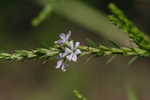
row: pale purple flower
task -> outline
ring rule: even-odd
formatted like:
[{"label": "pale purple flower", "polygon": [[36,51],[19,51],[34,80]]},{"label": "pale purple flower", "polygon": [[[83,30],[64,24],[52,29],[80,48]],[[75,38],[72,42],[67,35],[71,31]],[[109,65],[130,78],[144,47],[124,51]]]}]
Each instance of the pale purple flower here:
[{"label": "pale purple flower", "polygon": [[56,69],[62,68],[61,67],[63,64],[63,60],[58,60],[57,63]]},{"label": "pale purple flower", "polygon": [[67,70],[65,68],[68,66],[64,63],[64,59],[62,58],[64,58],[63,53],[59,53],[59,56],[57,56],[57,59],[59,59],[57,62],[56,69],[60,69],[64,72]]},{"label": "pale purple flower", "polygon": [[[71,61],[75,62],[77,61],[77,57],[80,53],[81,55],[81,52],[79,48],[78,48],[80,44],[80,42],[74,42],[69,40],[69,39],[71,35],[71,31],[69,31],[68,34],[64,35],[66,34],[62,33],[59,35],[60,39],[60,40],[54,42],[57,44],[62,47],[63,47],[62,53],[59,53],[58,57],[56,58],[58,59],[56,69],[60,69],[65,72],[67,67],[69,66],[65,63],[68,61],[72,62]],[[64,45],[65,44],[67,45]]]},{"label": "pale purple flower", "polygon": [[59,35],[60,39],[60,40],[55,41],[56,44],[60,44],[61,45],[69,41],[69,39],[71,35],[71,31],[69,31],[68,34],[62,33]]},{"label": "pale purple flower", "polygon": [[65,53],[62,55],[66,55],[67,60],[70,61],[76,62],[77,61],[77,57],[80,53],[81,54],[80,48],[79,50],[78,48],[80,44],[80,42],[75,42],[75,43],[72,41],[70,41],[69,44],[69,48],[67,48],[65,49]]},{"label": "pale purple flower", "polygon": [[61,69],[64,73],[66,71],[66,67],[69,65],[65,64],[63,59],[61,59],[57,61],[57,64],[56,69]]}]

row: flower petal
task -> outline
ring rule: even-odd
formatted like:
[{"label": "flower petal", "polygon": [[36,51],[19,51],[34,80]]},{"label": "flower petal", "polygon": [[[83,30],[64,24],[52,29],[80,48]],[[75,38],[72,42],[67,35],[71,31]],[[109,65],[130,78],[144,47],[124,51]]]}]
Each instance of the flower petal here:
[{"label": "flower petal", "polygon": [[67,56],[67,59],[70,61],[72,61],[73,54],[71,54]]},{"label": "flower petal", "polygon": [[69,46],[71,49],[72,51],[74,48],[74,43],[75,42],[71,41],[69,42]]},{"label": "flower petal", "polygon": [[66,36],[66,41],[68,41],[71,35],[71,31],[70,30]]},{"label": "flower petal", "polygon": [[63,64],[61,68],[62,71],[65,72],[66,72],[66,68],[68,67],[68,64]]},{"label": "flower petal", "polygon": [[68,52],[64,52],[63,55],[63,57],[66,57],[69,53]]},{"label": "flower petal", "polygon": [[62,44],[66,41],[64,40],[58,40],[54,42],[56,43],[54,44]]},{"label": "flower petal", "polygon": [[59,60],[58,62],[57,60],[57,64],[56,69],[58,69],[62,66],[63,62],[63,60]]},{"label": "flower petal", "polygon": [[71,49],[67,48],[65,48],[65,51],[69,53],[73,52],[72,51]]},{"label": "flower petal", "polygon": [[63,57],[64,57],[71,53],[72,52],[69,48],[65,48],[65,52],[63,53]]},{"label": "flower petal", "polygon": [[77,48],[80,44],[80,42],[76,42],[75,44],[75,48]]},{"label": "flower petal", "polygon": [[64,73],[66,71],[65,66],[65,64],[63,64],[61,68],[61,69]]},{"label": "flower petal", "polygon": [[58,36],[62,39],[65,40],[66,36],[64,33],[62,33]]},{"label": "flower petal", "polygon": [[77,60],[77,55],[75,54],[73,54],[72,59],[72,61],[76,62]]},{"label": "flower petal", "polygon": [[81,54],[81,51],[78,49],[76,49],[75,54],[77,55]]}]

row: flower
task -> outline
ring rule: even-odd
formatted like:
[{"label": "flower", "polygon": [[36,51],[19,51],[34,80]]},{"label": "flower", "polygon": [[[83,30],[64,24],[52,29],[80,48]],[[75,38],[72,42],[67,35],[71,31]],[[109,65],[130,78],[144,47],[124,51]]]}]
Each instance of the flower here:
[{"label": "flower", "polygon": [[69,40],[69,39],[71,35],[71,31],[70,30],[66,36],[64,33],[61,33],[59,36],[60,38],[61,39],[54,42],[59,45],[59,46],[63,48],[60,49],[61,53],[60,52],[57,58],[58,60],[57,62],[56,69],[60,69],[64,72],[65,72],[67,67],[68,67],[68,64],[65,63],[69,61],[70,63],[71,61],[75,62],[77,61],[77,57],[80,53],[81,54],[80,48],[79,50],[78,48],[80,44],[80,42],[74,42],[73,40]]},{"label": "flower", "polygon": [[60,60],[57,61],[56,69],[61,69],[64,73],[66,70],[66,68],[68,65],[64,63],[64,58],[63,60],[64,57],[62,53],[60,53],[58,57],[56,58]]},{"label": "flower", "polygon": [[57,64],[56,69],[61,69],[64,73],[66,71],[66,67],[69,65],[65,64],[63,59],[61,59],[57,61]]},{"label": "flower", "polygon": [[65,49],[65,53],[62,55],[66,56],[67,60],[70,61],[76,62],[77,61],[77,57],[80,53],[81,54],[80,48],[79,50],[78,48],[80,44],[80,42],[75,42],[75,43],[72,41],[70,41],[69,46],[70,47]]},{"label": "flower", "polygon": [[60,36],[59,34],[60,40],[55,41],[56,44],[60,44],[61,45],[69,41],[69,39],[71,35],[71,31],[69,31],[67,35],[65,33],[61,33]]}]

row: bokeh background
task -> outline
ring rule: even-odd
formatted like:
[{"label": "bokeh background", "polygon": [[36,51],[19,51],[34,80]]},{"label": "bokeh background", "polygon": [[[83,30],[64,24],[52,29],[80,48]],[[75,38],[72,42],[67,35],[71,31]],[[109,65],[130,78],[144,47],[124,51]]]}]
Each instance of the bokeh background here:
[{"label": "bokeh background", "polygon": [[[58,39],[58,34],[64,32],[72,31],[72,39],[79,41],[84,45],[88,45],[88,40],[95,42],[97,44],[104,44],[109,45],[108,40],[112,40],[117,42],[122,45],[127,46],[125,45],[133,46],[129,42],[127,34],[118,29],[109,22],[106,17],[110,13],[107,7],[109,3],[113,2],[125,12],[127,17],[134,21],[137,26],[148,35],[150,31],[149,24],[150,26],[150,0],[1,0],[0,7],[0,52],[10,52],[19,49],[19,50],[24,49],[30,50],[35,48],[46,47],[52,46],[54,41]],[[0,100],[76,100],[72,92],[75,88],[79,90],[90,100],[150,100],[150,64],[149,59],[139,59],[132,64],[128,66],[128,61],[132,58],[128,57],[123,57],[119,56],[115,57],[111,63],[107,64],[106,63],[112,56],[104,57],[98,57],[87,56],[79,58],[78,63],[71,64],[70,69],[64,73],[60,71],[55,69],[56,60],[50,60],[44,64],[42,60],[34,60],[22,62],[0,62]]]}]

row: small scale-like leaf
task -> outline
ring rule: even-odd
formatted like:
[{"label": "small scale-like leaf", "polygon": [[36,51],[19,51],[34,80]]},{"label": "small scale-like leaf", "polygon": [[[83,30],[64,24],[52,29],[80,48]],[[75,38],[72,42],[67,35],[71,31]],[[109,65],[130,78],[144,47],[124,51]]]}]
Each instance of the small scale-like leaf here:
[{"label": "small scale-like leaf", "polygon": [[140,57],[137,56],[133,56],[135,57],[132,57],[128,63],[130,66],[133,62],[134,64],[134,60],[135,61]]},{"label": "small scale-like leaf", "polygon": [[111,43],[114,48],[120,48],[120,45],[114,41],[110,41],[112,40],[108,41]]},{"label": "small scale-like leaf", "polygon": [[80,100],[87,100],[78,90],[74,90],[73,92],[76,98]]},{"label": "small scale-like leaf", "polygon": [[88,46],[93,47],[97,47],[98,46],[95,42],[90,39],[86,39],[86,41],[88,44]]},{"label": "small scale-like leaf", "polygon": [[115,54],[114,56],[113,56],[109,59],[107,60],[106,64],[108,64],[112,62],[112,60],[114,60],[116,56]]}]

